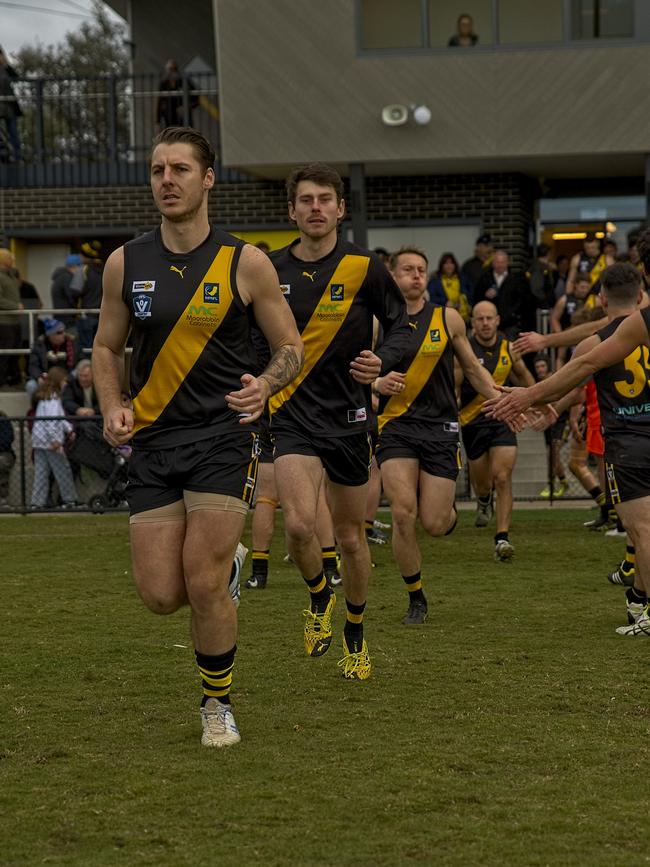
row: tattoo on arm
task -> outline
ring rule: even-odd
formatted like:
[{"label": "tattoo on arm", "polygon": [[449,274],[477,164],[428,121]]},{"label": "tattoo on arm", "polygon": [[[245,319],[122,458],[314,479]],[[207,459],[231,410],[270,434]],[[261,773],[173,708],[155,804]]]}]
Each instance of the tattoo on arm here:
[{"label": "tattoo on arm", "polygon": [[272,356],[267,366],[260,376],[268,383],[271,395],[276,393],[291,382],[299,372],[303,363],[303,351],[299,352],[295,346],[281,346]]}]

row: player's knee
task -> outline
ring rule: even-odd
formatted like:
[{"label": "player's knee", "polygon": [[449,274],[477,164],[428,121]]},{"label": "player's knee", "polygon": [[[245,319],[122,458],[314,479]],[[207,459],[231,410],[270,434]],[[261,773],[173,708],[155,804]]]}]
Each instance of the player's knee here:
[{"label": "player's knee", "polygon": [[407,528],[414,525],[417,517],[416,508],[405,505],[394,504],[391,509],[391,514],[393,525],[400,529]]},{"label": "player's knee", "polygon": [[364,535],[365,531],[362,525],[347,526],[335,528],[335,534],[340,550],[344,557],[348,558],[357,554],[361,549],[364,543]]},{"label": "player's knee", "polygon": [[505,468],[503,469],[497,469],[494,474],[494,484],[497,489],[508,489],[511,483],[512,473],[511,468]]},{"label": "player's knee", "polygon": [[420,520],[423,528],[430,536],[435,537],[445,536],[452,525],[452,519],[449,513],[442,515],[437,513],[435,514],[421,515]]},{"label": "player's knee", "polygon": [[578,478],[585,465],[580,461],[574,460],[570,460],[568,464],[569,471]]},{"label": "player's knee", "polygon": [[297,514],[285,516],[285,531],[290,543],[301,545],[310,544],[315,534],[315,520]]},{"label": "player's knee", "polygon": [[171,589],[155,588],[138,585],[138,592],[141,599],[147,608],[154,613],[160,615],[166,615],[174,613],[185,604],[187,603],[187,597],[185,591],[180,589]]}]

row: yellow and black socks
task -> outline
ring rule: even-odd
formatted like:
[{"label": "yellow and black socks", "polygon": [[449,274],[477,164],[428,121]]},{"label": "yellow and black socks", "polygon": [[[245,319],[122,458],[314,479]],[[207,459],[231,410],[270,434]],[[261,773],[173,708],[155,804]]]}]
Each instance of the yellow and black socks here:
[{"label": "yellow and black socks", "polygon": [[252,553],[252,575],[255,577],[261,577],[265,583],[268,576],[269,557],[270,553],[268,549],[264,550],[260,550],[254,549]]},{"label": "yellow and black socks", "polygon": [[202,681],[203,695],[201,706],[204,707],[209,698],[216,698],[221,704],[230,704],[230,693],[236,646],[235,644],[231,650],[219,655],[207,655],[195,650],[196,659]]},{"label": "yellow and black socks", "polygon": [[323,569],[325,575],[335,572],[338,572],[338,560],[335,546],[321,548]]},{"label": "yellow and black socks", "polygon": [[311,579],[303,578],[309,589],[311,601],[311,611],[321,613],[325,611],[332,593],[322,570],[315,578]]},{"label": "yellow and black socks", "polygon": [[631,545],[626,545],[626,551],[625,558],[621,564],[621,569],[625,574],[629,574],[635,570],[635,547]]},{"label": "yellow and black socks", "polygon": [[363,644],[363,617],[366,604],[365,602],[359,605],[352,603],[346,599],[346,621],[344,629],[344,640],[349,653],[356,653],[362,650]]},{"label": "yellow and black socks", "polygon": [[404,582],[408,591],[410,602],[421,601],[425,600],[421,578],[421,572],[420,571],[410,576],[402,576]]}]

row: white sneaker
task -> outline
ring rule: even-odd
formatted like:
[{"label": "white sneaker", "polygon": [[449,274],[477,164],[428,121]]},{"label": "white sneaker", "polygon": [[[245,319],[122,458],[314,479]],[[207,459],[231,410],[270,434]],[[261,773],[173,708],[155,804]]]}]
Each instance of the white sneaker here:
[{"label": "white sneaker", "polygon": [[223,704],[215,698],[210,698],[200,710],[202,721],[203,732],[201,742],[202,746],[219,748],[239,743],[241,739],[230,705]]},{"label": "white sneaker", "polygon": [[496,543],[494,555],[494,560],[499,561],[506,562],[512,559],[514,555],[514,547],[508,540],[502,539]]},{"label": "white sneaker", "polygon": [[[643,636],[650,637],[650,620],[649,607],[645,605],[640,615],[635,622],[627,626],[617,627],[616,633],[623,636]],[[632,613],[630,610],[632,604],[628,604],[628,613],[631,617]]]},{"label": "white sneaker", "polygon": [[238,544],[233,562],[233,566],[229,583],[229,592],[237,608],[239,605],[241,596],[240,577],[244,562],[248,553],[248,549],[240,542]]},{"label": "white sneaker", "polygon": [[614,538],[625,537],[627,534],[625,530],[620,530],[615,527],[605,532],[605,536]]}]

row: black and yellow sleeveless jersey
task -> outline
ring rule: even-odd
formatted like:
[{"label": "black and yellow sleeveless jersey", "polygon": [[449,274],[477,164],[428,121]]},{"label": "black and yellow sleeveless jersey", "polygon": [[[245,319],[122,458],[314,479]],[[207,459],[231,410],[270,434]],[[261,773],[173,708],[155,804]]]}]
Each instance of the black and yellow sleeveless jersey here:
[{"label": "black and yellow sleeveless jersey", "polygon": [[[474,334],[469,339],[470,345],[482,366],[488,371],[497,385],[504,385],[508,384],[513,365],[507,338],[502,333],[497,333],[496,340],[492,346],[488,347],[480,343]],[[486,398],[478,394],[466,377],[462,381],[460,396],[460,420],[462,427],[473,423],[490,424],[501,424],[487,418],[481,411]]]},{"label": "black and yellow sleeveless jersey", "polygon": [[395,396],[380,396],[379,417],[379,432],[388,427],[391,431],[402,430],[425,437],[431,437],[431,424],[448,423],[456,428],[452,431],[457,439],[458,425],[458,414],[454,388],[454,353],[446,321],[446,308],[426,301],[422,310],[415,314],[409,314],[410,341],[401,362],[395,366],[395,370],[406,374],[404,390]]},{"label": "black and yellow sleeveless jersey", "polygon": [[[605,442],[605,460],[615,466],[647,466],[650,461],[650,361],[648,348],[642,344],[622,361],[595,373],[594,377],[600,410],[602,431]],[[597,332],[601,340],[605,340],[615,332],[625,317],[619,317]],[[645,308],[641,313],[650,332],[650,308]]]},{"label": "black and yellow sleeveless jersey", "polygon": [[237,416],[226,405],[225,394],[241,388],[240,377],[245,372],[255,372],[255,355],[252,347],[247,311],[237,291],[235,277],[243,242],[216,228],[211,228],[209,235],[199,247],[186,254],[172,253],[164,247],[159,229],[128,242],[124,246],[124,277],[122,297],[131,314],[133,352],[130,367],[131,390],[135,417],[134,443],[140,446],[162,448],[188,443],[220,433],[240,428]]},{"label": "black and yellow sleeveless jersey", "polygon": [[333,251],[322,259],[314,262],[301,261],[292,252],[293,245],[271,253],[270,257],[278,273],[284,296],[293,313],[304,344],[304,365],[299,375],[286,387],[271,398],[269,404],[273,430],[297,426],[320,437],[338,436],[370,430],[372,424],[370,385],[359,384],[350,374],[350,364],[362,350],[372,349],[373,314],[384,329],[384,343],[375,353],[382,359],[382,372],[392,369],[402,357],[410,337],[405,305],[400,292],[384,265],[374,254],[340,239]]},{"label": "black and yellow sleeveless jersey", "polygon": [[597,257],[589,257],[583,251],[580,255],[577,267],[577,275],[588,275],[592,287],[592,291],[596,290],[600,280],[601,275],[607,265],[605,254],[601,254]]}]

